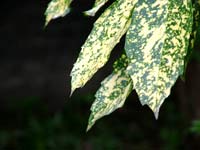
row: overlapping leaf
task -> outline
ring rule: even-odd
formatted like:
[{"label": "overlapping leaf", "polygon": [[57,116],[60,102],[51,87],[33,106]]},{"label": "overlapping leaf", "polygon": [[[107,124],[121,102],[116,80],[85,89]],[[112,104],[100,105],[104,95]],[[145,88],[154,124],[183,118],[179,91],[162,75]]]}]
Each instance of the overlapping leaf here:
[{"label": "overlapping leaf", "polygon": [[95,0],[95,2],[92,9],[89,10],[84,12],[86,15],[91,16],[95,16],[96,12],[109,0]]},{"label": "overlapping leaf", "polygon": [[146,104],[152,109],[157,119],[158,115],[159,109],[164,100],[170,93],[171,87],[173,86],[179,75],[183,73],[184,63],[184,58],[187,51],[189,38],[191,30],[192,22],[192,8],[190,0],[150,0],[143,0],[138,2],[133,12],[132,19],[132,23],[128,31],[126,39],[126,43],[125,47],[127,55],[131,60],[131,62],[127,68],[127,70],[132,79],[133,83],[133,87],[136,91],[142,104]]},{"label": "overlapping leaf", "polygon": [[45,13],[46,17],[45,27],[50,21],[50,20],[55,19],[59,17],[64,17],[68,12],[69,14],[70,9],[69,7],[72,1],[73,0],[52,0],[48,5],[48,6]]},{"label": "overlapping leaf", "polygon": [[130,16],[132,12],[133,7],[136,2],[136,0],[120,0],[113,3],[100,17],[95,23],[93,28],[85,43],[82,47],[82,49],[76,62],[71,72],[71,76],[72,78],[71,80],[72,92],[77,88],[84,86],[85,84],[94,74],[100,68],[106,63],[114,46],[118,43],[120,39],[127,30],[130,24]]},{"label": "overlapping leaf", "polygon": [[101,84],[101,86],[98,91],[97,91],[95,96],[96,98],[91,108],[92,113],[91,114],[89,119],[88,126],[87,130],[88,130],[94,125],[95,121],[106,115],[110,114],[118,108],[122,107],[127,97],[131,91],[132,89],[132,82],[130,77],[126,71],[127,64],[128,60],[126,56],[126,55],[123,54],[119,60],[115,62],[114,66],[114,70],[113,73],[106,78],[105,78]]}]

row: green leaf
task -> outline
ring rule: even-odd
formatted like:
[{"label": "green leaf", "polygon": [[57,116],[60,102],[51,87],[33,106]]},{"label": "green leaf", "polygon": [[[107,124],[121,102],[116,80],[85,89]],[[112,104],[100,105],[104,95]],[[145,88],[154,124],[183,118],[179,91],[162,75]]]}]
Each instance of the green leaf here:
[{"label": "green leaf", "polygon": [[183,80],[185,80],[186,69],[189,62],[193,53],[193,51],[195,47],[200,41],[200,24],[199,26],[200,20],[200,0],[196,0],[193,5],[194,10],[193,15],[193,25],[192,32],[190,38],[189,47],[187,51],[187,54],[185,58],[184,69],[184,73],[182,77]]},{"label": "green leaf", "polygon": [[103,66],[107,62],[109,57],[112,50],[115,46],[120,40],[120,38],[124,35],[128,28],[130,24],[131,20],[131,15],[133,7],[136,2],[136,0],[121,0],[114,2],[100,17],[95,23],[93,28],[85,43],[82,47],[82,49],[76,62],[71,72],[71,78],[72,76],[71,83],[71,94],[77,88],[84,86],[87,81]]},{"label": "green leaf", "polygon": [[133,83],[133,87],[136,91],[138,95],[142,105],[146,104],[151,108],[154,113],[157,119],[160,107],[164,101],[170,93],[171,87],[173,86],[179,75],[183,74],[184,64],[184,57],[186,56],[192,24],[192,4],[190,0],[150,0],[140,0],[137,4],[133,12],[132,17],[132,22],[130,27],[127,33],[125,49],[128,56],[131,62],[127,68],[127,70],[132,79]]},{"label": "green leaf", "polygon": [[45,26],[53,19],[55,19],[59,17],[63,17],[70,12],[69,4],[70,5],[72,1],[73,0],[52,0],[48,5],[48,6],[45,12],[46,18]]},{"label": "green leaf", "polygon": [[126,71],[127,64],[128,60],[126,56],[126,55],[123,54],[119,60],[114,63],[114,72],[106,78],[105,78],[101,84],[101,86],[95,95],[96,99],[93,104],[91,108],[92,113],[91,113],[88,124],[87,131],[94,125],[96,121],[106,115],[108,115],[114,111],[118,108],[122,107],[126,99],[132,90],[132,82],[130,77]]},{"label": "green leaf", "polygon": [[95,16],[96,12],[109,0],[95,0],[95,2],[92,9],[89,10],[84,12],[85,15],[90,16]]}]

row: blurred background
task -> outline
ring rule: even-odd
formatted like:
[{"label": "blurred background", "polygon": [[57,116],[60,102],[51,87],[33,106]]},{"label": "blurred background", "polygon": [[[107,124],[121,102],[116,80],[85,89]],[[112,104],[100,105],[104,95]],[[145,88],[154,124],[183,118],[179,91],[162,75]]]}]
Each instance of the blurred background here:
[{"label": "blurred background", "polygon": [[150,109],[146,106],[142,107],[135,92],[132,92],[126,101],[124,107],[116,111],[110,115],[99,120],[93,128],[87,134],[85,131],[90,112],[89,110],[94,98],[95,91],[99,88],[101,81],[112,72],[112,64],[121,53],[124,45],[124,38],[116,47],[111,54],[111,58],[104,68],[100,70],[84,88],[77,90],[71,98],[69,98],[70,88],[70,72],[77,57],[81,46],[92,29],[92,25],[101,12],[101,11],[93,18],[83,16],[82,12],[92,7],[93,1],[85,0],[77,0],[72,3],[72,12],[66,17],[51,21],[49,25],[44,30],[44,13],[49,1],[29,0],[23,1],[2,1],[0,7],[1,12],[0,31],[0,134],[0,150],[161,150],[175,150],[179,149],[186,150],[200,149],[200,42],[196,47],[187,69],[185,82],[179,79],[173,88],[170,96],[166,100],[161,108],[159,119],[156,121]]}]

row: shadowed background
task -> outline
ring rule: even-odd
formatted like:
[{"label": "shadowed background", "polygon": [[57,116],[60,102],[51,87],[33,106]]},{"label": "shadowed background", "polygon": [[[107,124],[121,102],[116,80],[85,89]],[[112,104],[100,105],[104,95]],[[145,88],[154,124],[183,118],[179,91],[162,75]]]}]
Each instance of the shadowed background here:
[{"label": "shadowed background", "polygon": [[2,2],[0,6],[1,10],[0,33],[0,51],[1,49],[0,61],[0,150],[66,150],[70,149],[85,150],[123,149],[132,150],[183,149],[190,150],[188,149],[200,148],[199,141],[200,123],[196,123],[198,127],[193,127],[193,121],[200,118],[200,66],[199,43],[197,46],[191,62],[189,64],[186,75],[186,81],[184,82],[179,79],[173,88],[171,96],[167,98],[160,111],[160,118],[156,121],[150,109],[146,106],[142,107],[135,92],[131,93],[126,102],[124,107],[98,121],[89,133],[85,133],[87,122],[90,112],[89,110],[94,98],[95,91],[99,88],[101,81],[112,72],[112,64],[122,51],[124,44],[124,38],[116,47],[111,54],[111,58],[104,68],[99,71],[82,89],[78,89],[71,98],[69,98],[70,88],[70,72],[77,57],[81,47],[91,30],[93,23],[99,15],[93,18],[83,16],[82,12],[89,9],[92,5],[94,1],[82,0],[77,0],[72,3],[72,12],[65,17],[54,20],[44,29],[44,13],[49,1],[37,1],[25,0],[27,1]]}]

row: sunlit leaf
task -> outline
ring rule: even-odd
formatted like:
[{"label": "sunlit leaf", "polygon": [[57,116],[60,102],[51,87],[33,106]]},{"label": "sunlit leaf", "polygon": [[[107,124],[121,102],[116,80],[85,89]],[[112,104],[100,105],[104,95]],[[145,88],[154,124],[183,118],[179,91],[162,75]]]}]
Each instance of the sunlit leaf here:
[{"label": "sunlit leaf", "polygon": [[95,16],[96,12],[109,0],[95,0],[95,2],[92,9],[89,10],[84,12],[86,15],[91,16]]},{"label": "sunlit leaf", "polygon": [[120,38],[124,35],[128,28],[130,24],[131,20],[131,15],[133,7],[136,2],[136,0],[121,0],[114,2],[100,17],[95,23],[93,28],[85,43],[82,47],[82,49],[76,62],[71,72],[71,78],[72,76],[71,83],[71,90],[72,92],[77,88],[84,86],[85,84],[97,71],[99,69],[106,63],[109,57],[112,50],[115,46],[120,40]]},{"label": "sunlit leaf", "polygon": [[45,13],[46,17],[45,27],[50,21],[50,20],[55,19],[59,17],[63,17],[67,14],[69,13],[70,9],[69,7],[72,1],[73,0],[52,0],[48,5],[48,6]]},{"label": "sunlit leaf", "polygon": [[128,31],[126,39],[126,43],[125,47],[127,55],[131,61],[127,69],[128,72],[132,79],[133,83],[133,87],[136,91],[142,104],[146,104],[152,109],[157,119],[159,110],[162,103],[164,102],[165,98],[169,96],[171,88],[174,84],[178,77],[178,76],[182,74],[184,69],[184,57],[186,56],[192,24],[192,5],[191,0],[150,0],[143,0],[138,2],[133,12],[132,19],[132,23]]},{"label": "sunlit leaf", "polygon": [[106,115],[108,115],[114,111],[118,108],[122,107],[126,99],[132,90],[132,82],[130,77],[126,71],[127,64],[128,60],[126,56],[126,55],[123,54],[119,60],[115,62],[114,67],[114,72],[106,78],[105,78],[101,84],[101,86],[98,91],[97,91],[95,96],[96,98],[91,108],[92,113],[91,113],[88,124],[87,130],[89,130],[95,123],[95,121],[101,118]]}]

